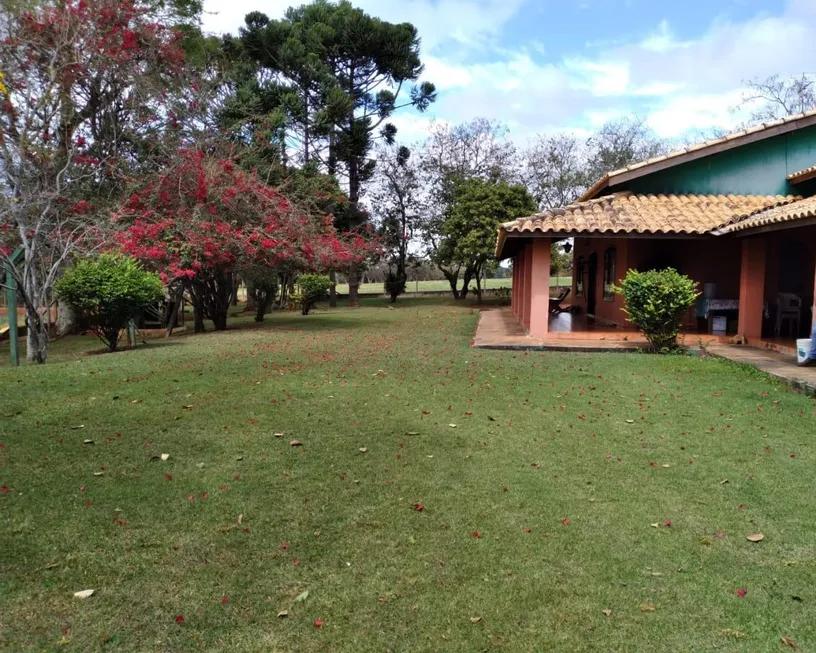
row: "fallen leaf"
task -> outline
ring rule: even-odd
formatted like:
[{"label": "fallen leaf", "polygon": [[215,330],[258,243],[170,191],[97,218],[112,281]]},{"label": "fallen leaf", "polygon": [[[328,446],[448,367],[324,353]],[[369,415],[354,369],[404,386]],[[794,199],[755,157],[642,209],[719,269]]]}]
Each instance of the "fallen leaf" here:
[{"label": "fallen leaf", "polygon": [[302,445],[303,443],[298,440],[294,440],[290,441],[290,446],[295,447],[303,446]]},{"label": "fallen leaf", "polygon": [[203,469],[205,465],[205,463],[201,462],[200,463],[196,463],[198,464],[196,465],[198,469]]},{"label": "fallen leaf", "polygon": [[90,439],[87,439],[83,441],[83,444],[87,444],[86,445],[90,444],[94,444],[94,440]]},{"label": "fallen leaf", "polygon": [[95,476],[103,476],[104,474],[105,473],[101,471],[97,471],[92,474]]},{"label": "fallen leaf", "polygon": [[76,592],[72,595],[76,598],[85,599],[91,597],[95,593],[95,589],[88,589]]},{"label": "fallen leaf", "polygon": [[407,434],[405,435],[414,436],[419,435],[419,432],[415,431],[409,431],[405,433]]},{"label": "fallen leaf", "polygon": [[162,453],[160,457],[162,461],[166,461],[169,459],[170,455],[166,453]]},{"label": "fallen leaf", "polygon": [[72,430],[76,430],[85,428],[85,425],[83,424],[79,425],[73,426],[71,428]]},{"label": "fallen leaf", "polygon": [[662,467],[665,468],[669,468],[672,466],[669,464],[663,464]]},{"label": "fallen leaf", "polygon": [[237,518],[237,522],[238,524],[242,524],[243,522],[243,514],[239,514]]},{"label": "fallen leaf", "polygon": [[655,611],[655,607],[653,603],[649,603],[647,604],[645,603],[640,605],[640,611],[643,612],[651,612]]},{"label": "fallen leaf", "polygon": [[602,610],[602,612],[604,615],[608,617],[612,615],[612,610],[610,609],[606,609]]},{"label": "fallen leaf", "polygon": [[236,461],[242,461],[244,458],[243,454],[238,456],[236,456]]},{"label": "fallen leaf", "polygon": [[183,408],[186,409],[192,409],[193,405],[189,404],[191,405],[184,405]]},{"label": "fallen leaf", "polygon": [[367,447],[360,447],[359,450],[362,453],[366,453],[367,451]]},{"label": "fallen leaf", "polygon": [[457,425],[453,423],[448,424],[448,426],[452,428],[457,428]]},{"label": "fallen leaf", "polygon": [[746,539],[751,542],[759,542],[763,540],[764,540],[764,534],[760,533],[756,533],[756,534],[749,535]]},{"label": "fallen leaf", "polygon": [[471,623],[478,623],[478,622],[482,621],[482,617],[470,617],[470,619],[469,619]]},{"label": "fallen leaf", "polygon": [[287,610],[283,610],[279,612],[278,611],[277,616],[279,618],[285,618],[289,616],[289,614]]},{"label": "fallen leaf", "polygon": [[276,432],[275,434],[274,432],[274,437],[278,438],[282,438],[284,435],[284,433],[282,432]]},{"label": "fallen leaf", "polygon": [[651,523],[650,526],[654,528],[659,528],[659,523]]},{"label": "fallen leaf", "polygon": [[296,602],[301,602],[305,601],[308,597],[309,596],[309,592],[310,591],[306,590],[305,591],[298,595],[295,599]]},{"label": "fallen leaf", "polygon": [[781,636],[780,639],[781,643],[785,645],[790,647],[795,650],[798,649],[798,644],[788,636]]},{"label": "fallen leaf", "polygon": [[627,424],[633,424],[634,422],[634,420],[630,419],[626,419],[628,420],[625,420]]}]

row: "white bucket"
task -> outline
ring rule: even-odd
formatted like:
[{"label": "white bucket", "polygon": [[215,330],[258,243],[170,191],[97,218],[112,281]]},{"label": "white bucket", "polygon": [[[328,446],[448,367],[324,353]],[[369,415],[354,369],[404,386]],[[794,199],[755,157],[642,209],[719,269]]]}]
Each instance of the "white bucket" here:
[{"label": "white bucket", "polygon": [[812,344],[812,339],[799,339],[796,341],[797,347],[797,361],[800,363],[806,360],[810,351]]}]

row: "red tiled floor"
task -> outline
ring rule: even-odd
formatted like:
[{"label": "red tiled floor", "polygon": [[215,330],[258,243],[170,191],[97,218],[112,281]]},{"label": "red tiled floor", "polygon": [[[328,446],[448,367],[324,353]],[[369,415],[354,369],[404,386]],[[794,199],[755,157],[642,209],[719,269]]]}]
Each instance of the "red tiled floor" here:
[{"label": "red tiled floor", "polygon": [[[549,324],[550,332],[545,339],[539,339],[528,336],[508,306],[482,312],[473,341],[473,346],[485,348],[532,349],[597,351],[611,350],[622,351],[633,351],[649,347],[648,341],[636,328],[624,328],[597,324],[583,316],[577,316],[567,313],[551,314]],[[680,335],[692,347],[722,340],[720,337],[703,334]]]}]

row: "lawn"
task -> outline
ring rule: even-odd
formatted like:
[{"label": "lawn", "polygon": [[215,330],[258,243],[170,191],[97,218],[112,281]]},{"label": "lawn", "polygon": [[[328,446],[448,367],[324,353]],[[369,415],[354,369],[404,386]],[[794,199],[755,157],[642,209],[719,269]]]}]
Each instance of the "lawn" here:
[{"label": "lawn", "polygon": [[[468,307],[440,300],[401,299],[391,311],[383,300],[369,300],[363,308],[272,316],[260,329],[244,317],[228,333],[180,336],[110,355],[86,355],[100,344],[80,336],[54,344],[52,361],[45,367],[0,368],[0,617],[0,649],[12,651],[298,651],[784,651],[783,635],[806,651],[816,649],[816,456],[813,401],[751,371],[722,361],[694,357],[477,351],[468,347],[478,315]],[[73,598],[74,591],[96,589],[90,599]],[[745,536],[762,532],[765,540],[752,544]]]},{"label": "lawn", "polygon": [[[406,293],[417,293],[441,291],[445,291],[450,292],[450,287],[448,281],[443,280],[439,281],[409,281],[406,285]],[[504,279],[485,279],[483,285],[485,289],[512,288],[512,278]],[[384,293],[383,283],[365,283],[360,285],[359,293]],[[572,282],[572,277],[551,277],[551,287],[558,287],[571,286]],[[344,294],[348,293],[348,284],[338,284],[337,289],[338,293]],[[468,285],[472,291],[475,291],[475,280]]]}]

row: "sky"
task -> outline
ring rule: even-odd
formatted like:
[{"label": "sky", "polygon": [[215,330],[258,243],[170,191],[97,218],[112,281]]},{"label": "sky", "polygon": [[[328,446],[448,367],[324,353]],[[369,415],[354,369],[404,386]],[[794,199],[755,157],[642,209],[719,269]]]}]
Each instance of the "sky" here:
[{"label": "sky", "polygon": [[[368,13],[392,22],[410,22],[417,26],[422,41],[421,58],[426,67],[422,78],[437,85],[438,99],[425,114],[403,110],[394,119],[401,140],[409,143],[421,139],[432,119],[458,124],[480,116],[500,121],[509,128],[514,141],[523,142],[537,135],[568,131],[587,135],[610,119],[636,114],[645,118],[657,135],[674,140],[736,126],[743,117],[732,109],[741,103],[745,81],[778,73],[785,77],[816,71],[816,0],[351,0]],[[285,0],[205,0],[204,29],[216,33],[237,32],[247,12],[258,10],[275,19],[293,2]]]}]

